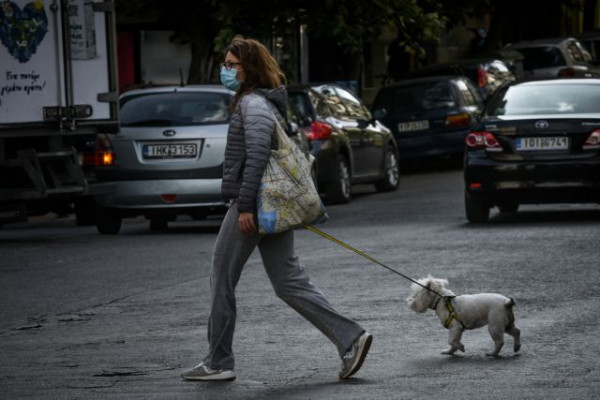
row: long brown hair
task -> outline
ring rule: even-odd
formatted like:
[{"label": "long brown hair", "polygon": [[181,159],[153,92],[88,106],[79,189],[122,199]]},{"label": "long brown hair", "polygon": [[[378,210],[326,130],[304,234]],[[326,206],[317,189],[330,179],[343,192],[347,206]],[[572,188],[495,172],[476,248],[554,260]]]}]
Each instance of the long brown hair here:
[{"label": "long brown hair", "polygon": [[258,88],[262,88],[273,89],[280,86],[286,82],[285,75],[280,68],[277,62],[266,47],[261,43],[253,39],[235,39],[225,48],[225,53],[230,52],[239,59],[244,72],[245,77],[236,93],[232,102],[232,109],[236,105],[242,95],[250,92]]}]

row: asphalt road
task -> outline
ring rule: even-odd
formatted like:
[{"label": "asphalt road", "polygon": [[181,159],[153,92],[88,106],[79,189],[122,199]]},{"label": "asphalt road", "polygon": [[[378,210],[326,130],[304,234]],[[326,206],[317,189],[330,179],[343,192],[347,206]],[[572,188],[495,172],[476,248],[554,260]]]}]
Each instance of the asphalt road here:
[{"label": "asphalt road", "polygon": [[177,221],[167,233],[151,233],[143,219],[128,220],[118,236],[100,236],[93,227],[76,227],[72,218],[42,217],[25,224],[7,225],[0,232],[0,399],[433,399],[444,398],[477,399],[591,399],[599,397],[600,253],[597,248],[600,229],[600,206],[592,205],[527,206],[515,215],[492,214],[490,225],[468,226],[463,211],[461,170],[414,172],[403,177],[399,191],[380,195],[369,186],[356,187],[354,200],[348,205],[329,207],[330,221],[320,228],[415,279],[429,274],[450,280],[450,286],[456,293],[499,292],[516,298],[516,323],[522,332],[523,349],[514,355],[510,338],[497,359],[483,355],[494,347],[486,328],[464,332],[465,353],[450,357],[439,354],[446,348],[447,333],[432,312],[417,315],[405,306],[409,282],[308,231],[297,232],[297,253],[312,279],[338,310],[358,321],[374,335],[373,346],[362,370],[350,381],[337,380],[340,363],[333,344],[274,295],[257,254],[251,258],[237,288],[238,314],[235,342],[237,380],[229,383],[192,383],[181,380],[178,373],[200,361],[207,349],[205,336],[209,294],[209,263],[220,220]]}]

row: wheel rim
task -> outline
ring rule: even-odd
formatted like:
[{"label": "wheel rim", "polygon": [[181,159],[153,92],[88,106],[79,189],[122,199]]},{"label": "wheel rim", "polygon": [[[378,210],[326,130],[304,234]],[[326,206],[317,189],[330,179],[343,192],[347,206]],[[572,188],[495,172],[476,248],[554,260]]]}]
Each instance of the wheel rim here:
[{"label": "wheel rim", "polygon": [[390,150],[386,159],[386,173],[387,179],[389,184],[393,186],[397,185],[399,180],[398,162],[395,154]]},{"label": "wheel rim", "polygon": [[339,177],[340,187],[343,194],[347,199],[350,195],[350,180],[348,166],[343,158],[339,163]]}]

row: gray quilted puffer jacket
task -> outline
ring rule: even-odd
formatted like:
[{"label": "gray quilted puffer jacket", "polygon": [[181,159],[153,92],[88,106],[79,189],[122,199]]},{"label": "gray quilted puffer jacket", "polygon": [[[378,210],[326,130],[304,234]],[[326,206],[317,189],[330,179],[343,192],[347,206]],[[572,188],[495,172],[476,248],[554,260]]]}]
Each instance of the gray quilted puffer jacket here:
[{"label": "gray quilted puffer jacket", "polygon": [[[275,126],[271,110],[275,113],[283,128],[286,124],[282,115],[286,115],[287,105],[287,90],[282,86],[273,90],[260,89],[245,95],[240,99],[232,115],[228,132],[223,169],[223,175],[221,191],[225,200],[237,199],[239,212],[256,212],[256,198],[259,185],[270,155],[270,148],[276,148],[276,139],[272,140]],[[270,107],[265,99],[272,103]]]}]

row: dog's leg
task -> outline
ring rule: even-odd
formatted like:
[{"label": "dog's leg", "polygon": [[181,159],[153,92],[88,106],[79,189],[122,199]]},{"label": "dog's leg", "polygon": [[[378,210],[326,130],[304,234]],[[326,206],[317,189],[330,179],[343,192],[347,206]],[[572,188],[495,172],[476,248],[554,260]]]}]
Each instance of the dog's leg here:
[{"label": "dog's leg", "polygon": [[461,339],[463,331],[462,327],[454,322],[449,329],[449,343],[450,347],[446,350],[441,353],[447,355],[452,355],[458,350],[464,352],[465,350],[463,344],[461,343]]},{"label": "dog's leg", "polygon": [[500,351],[504,344],[504,327],[494,323],[490,323],[489,328],[489,332],[495,344],[495,348],[493,352],[485,354],[488,356],[492,356],[494,357],[498,355]]},{"label": "dog's leg", "polygon": [[519,351],[521,346],[520,335],[520,330],[513,325],[509,328],[507,328],[506,333],[510,335],[514,338],[514,351],[515,353]]}]

